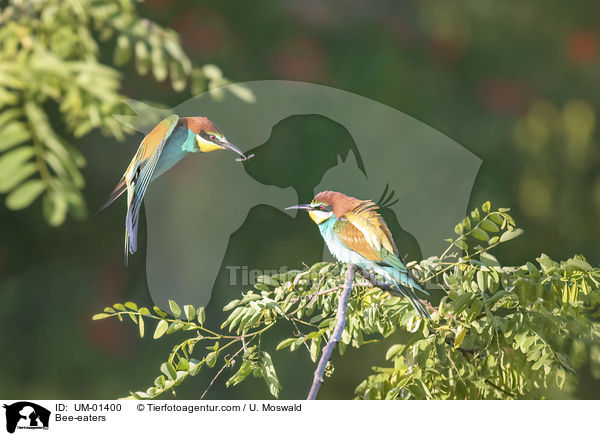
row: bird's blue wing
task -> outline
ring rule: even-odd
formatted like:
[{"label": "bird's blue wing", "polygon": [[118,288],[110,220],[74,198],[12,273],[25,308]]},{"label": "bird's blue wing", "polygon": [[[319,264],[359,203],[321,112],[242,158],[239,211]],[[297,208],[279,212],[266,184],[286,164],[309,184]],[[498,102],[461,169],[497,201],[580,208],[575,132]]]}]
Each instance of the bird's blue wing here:
[{"label": "bird's blue wing", "polygon": [[383,248],[380,253],[381,259],[380,266],[391,266],[395,271],[395,276],[397,276],[397,283],[414,288],[427,295],[431,295],[428,291],[424,290],[422,286],[418,283],[399,256],[394,253],[389,252]]},{"label": "bird's blue wing", "polygon": [[179,119],[178,115],[172,115],[159,123],[144,139],[137,156],[134,174],[128,188],[128,206],[126,218],[125,251],[125,260],[126,264],[128,254],[133,254],[137,249],[137,232],[139,220],[139,213],[144,195],[150,182],[164,146],[175,128]]}]

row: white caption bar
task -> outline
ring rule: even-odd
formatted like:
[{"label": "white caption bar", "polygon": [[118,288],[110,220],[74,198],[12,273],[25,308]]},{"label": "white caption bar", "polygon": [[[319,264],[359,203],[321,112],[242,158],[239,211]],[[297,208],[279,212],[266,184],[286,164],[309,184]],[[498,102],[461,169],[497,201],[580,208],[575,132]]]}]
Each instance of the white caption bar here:
[{"label": "white caption bar", "polygon": [[227,401],[57,401],[4,400],[3,429],[16,435],[41,434],[32,430],[43,430],[42,435],[92,435],[123,434],[128,430],[153,434],[173,434],[180,431],[196,434],[217,432],[229,434],[260,435],[277,434],[306,436],[341,433],[366,435],[387,432],[418,435],[426,434],[461,435],[473,433],[490,435],[511,433],[522,434],[575,434],[591,430],[594,425],[593,419],[571,419],[567,417],[594,417],[600,403],[593,401],[410,401]]}]

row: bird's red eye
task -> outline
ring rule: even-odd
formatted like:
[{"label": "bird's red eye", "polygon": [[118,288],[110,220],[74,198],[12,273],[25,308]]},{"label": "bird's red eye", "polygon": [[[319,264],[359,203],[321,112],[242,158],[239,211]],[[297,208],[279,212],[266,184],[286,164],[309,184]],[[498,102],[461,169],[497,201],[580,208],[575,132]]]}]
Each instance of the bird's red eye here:
[{"label": "bird's red eye", "polygon": [[325,209],[324,205],[320,205],[319,208],[320,210],[324,210]]},{"label": "bird's red eye", "polygon": [[211,141],[215,141],[217,140],[216,136],[212,135],[210,135],[209,138]]}]

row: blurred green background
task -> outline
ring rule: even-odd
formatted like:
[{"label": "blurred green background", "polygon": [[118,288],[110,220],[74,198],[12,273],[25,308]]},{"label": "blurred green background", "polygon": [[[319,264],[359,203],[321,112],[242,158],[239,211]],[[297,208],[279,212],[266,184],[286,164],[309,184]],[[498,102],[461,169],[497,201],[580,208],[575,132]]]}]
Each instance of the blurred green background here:
[{"label": "blurred green background", "polygon": [[[216,64],[232,82],[283,78],[324,84],[372,98],[402,111],[439,130],[484,160],[470,199],[474,207],[489,199],[496,206],[512,207],[517,222],[527,233],[496,253],[504,264],[519,264],[545,253],[560,260],[581,252],[593,266],[600,262],[600,157],[596,124],[600,90],[599,4],[590,0],[567,3],[559,0],[491,1],[334,1],[300,0],[239,2],[150,0],[138,5],[140,15],[179,32],[184,49],[195,64]],[[144,244],[126,268],[122,261],[124,207],[120,203],[100,216],[68,217],[62,226],[50,227],[43,218],[41,201],[17,213],[0,205],[0,348],[1,398],[72,398],[111,399],[150,385],[170,348],[170,339],[138,338],[136,329],[110,321],[91,322],[91,315],[114,302],[131,300],[144,305],[151,304],[146,285]],[[256,261],[249,268],[274,269],[281,265],[295,267],[321,260],[322,242],[308,217],[288,218],[272,208],[255,207],[243,227],[232,236],[223,265],[236,265],[249,250]],[[142,137],[132,133],[122,142],[93,130],[73,142],[86,159],[84,197],[90,210],[101,204],[122,173]],[[334,359],[335,375],[324,384],[319,398],[350,398],[356,385],[370,373],[370,366],[383,364],[386,344],[377,344]],[[257,159],[246,164],[246,171],[258,180],[271,176],[269,168],[304,168],[274,176],[281,185],[301,187],[301,196],[310,195],[324,169],[312,166],[313,155],[268,154],[269,143],[261,149],[270,160],[262,169]],[[122,66],[121,93],[134,99],[174,106],[192,95],[189,91],[175,93],[167,83],[137,74],[133,65]],[[273,352],[283,387],[281,398],[305,398],[314,366],[306,353]],[[304,142],[338,135],[341,155],[353,147],[344,132],[321,119],[309,117],[301,122],[283,124],[273,132],[279,141],[297,141],[297,125],[314,126]],[[208,323],[218,326],[224,317],[221,307],[248,287],[228,285],[228,271],[222,267],[207,314]],[[223,377],[206,398],[268,398],[268,392],[260,380],[225,390]],[[573,390],[555,395],[562,398],[600,398],[600,389],[584,371],[571,385]],[[177,398],[199,398],[212,377],[209,372],[190,379],[177,392]],[[100,59],[110,65],[115,42],[100,43]],[[267,238],[256,230],[271,229]],[[292,246],[294,251],[274,248]]]}]

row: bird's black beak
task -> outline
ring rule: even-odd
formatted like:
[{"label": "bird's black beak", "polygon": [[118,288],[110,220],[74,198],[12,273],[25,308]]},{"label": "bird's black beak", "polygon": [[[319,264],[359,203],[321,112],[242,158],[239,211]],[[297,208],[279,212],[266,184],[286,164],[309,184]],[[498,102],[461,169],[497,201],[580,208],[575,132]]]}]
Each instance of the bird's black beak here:
[{"label": "bird's black beak", "polygon": [[230,150],[236,153],[242,157],[236,159],[236,161],[245,161],[253,157],[255,155],[253,154],[248,156],[244,155],[244,153],[231,143],[229,142],[224,143],[222,148]]},{"label": "bird's black beak", "polygon": [[285,210],[298,209],[305,210],[309,210],[311,209],[311,205],[309,204],[298,204],[300,205],[296,205],[285,208]]}]

